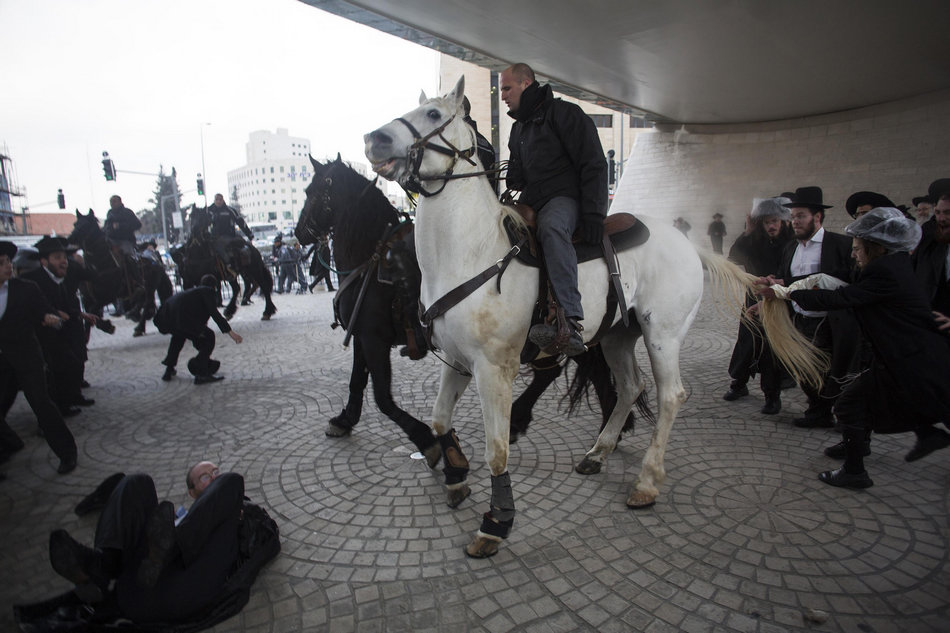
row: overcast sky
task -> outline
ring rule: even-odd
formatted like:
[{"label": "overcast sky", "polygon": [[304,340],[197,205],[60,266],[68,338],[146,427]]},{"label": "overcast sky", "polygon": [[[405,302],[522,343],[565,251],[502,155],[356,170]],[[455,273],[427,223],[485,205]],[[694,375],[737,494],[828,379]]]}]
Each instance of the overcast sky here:
[{"label": "overcast sky", "polygon": [[[160,166],[177,168],[180,189],[193,191],[200,166],[203,135],[206,193],[227,192],[226,172],[244,165],[249,131],[287,128],[290,135],[309,138],[313,155],[318,159],[341,152],[346,160],[362,160],[362,134],[416,106],[421,89],[431,95],[438,91],[438,53],[335,16],[295,0],[0,0],[0,26],[5,56],[0,103],[0,140],[14,160],[15,174],[34,212],[55,210],[56,189],[63,188],[68,210],[94,208],[101,216],[108,208],[108,198],[117,192],[135,212],[146,207],[155,185],[155,177],[124,174],[121,170],[156,173]],[[120,172],[115,183],[105,182],[100,161],[106,149]],[[196,193],[184,194],[185,205],[196,199]]]}]

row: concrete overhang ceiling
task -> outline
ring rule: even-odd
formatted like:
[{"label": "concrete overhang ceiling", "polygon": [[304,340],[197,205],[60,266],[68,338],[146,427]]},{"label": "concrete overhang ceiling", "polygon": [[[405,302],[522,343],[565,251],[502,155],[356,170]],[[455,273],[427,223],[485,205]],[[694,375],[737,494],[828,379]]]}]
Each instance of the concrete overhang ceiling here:
[{"label": "concrete overhang ceiling", "polygon": [[660,122],[717,124],[780,120],[847,110],[921,95],[950,88],[950,43],[943,33],[950,24],[950,0],[363,0],[300,0],[321,9],[497,71],[516,61],[526,62],[559,91]]}]

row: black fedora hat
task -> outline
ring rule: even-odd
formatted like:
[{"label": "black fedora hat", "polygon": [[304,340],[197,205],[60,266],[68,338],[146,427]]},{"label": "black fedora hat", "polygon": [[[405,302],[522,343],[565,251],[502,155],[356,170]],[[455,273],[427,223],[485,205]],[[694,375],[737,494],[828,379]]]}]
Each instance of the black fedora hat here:
[{"label": "black fedora hat", "polygon": [[12,242],[3,240],[0,243],[0,255],[5,255],[9,257],[11,261],[12,261],[16,254],[18,249],[16,245]]},{"label": "black fedora hat", "polygon": [[823,194],[821,188],[817,186],[808,186],[797,188],[791,198],[791,202],[786,203],[782,206],[789,208],[803,207],[813,209],[824,210],[832,207],[829,205],[823,205]]},{"label": "black fedora hat", "polygon": [[927,196],[921,196],[912,198],[912,203],[915,207],[922,203],[928,203],[933,204],[934,202],[928,194]]},{"label": "black fedora hat", "polygon": [[44,237],[35,243],[34,245],[37,249],[41,257],[45,257],[52,253],[60,251],[65,252],[69,251],[69,245],[66,239],[61,237],[44,236]]},{"label": "black fedora hat", "polygon": [[871,205],[872,208],[881,207],[895,207],[896,205],[888,198],[882,194],[876,192],[866,191],[860,191],[851,195],[846,202],[846,209],[851,217],[855,217],[857,208],[866,205]]},{"label": "black fedora hat", "polygon": [[942,178],[931,183],[928,189],[928,196],[935,205],[942,196],[950,194],[950,178]]}]

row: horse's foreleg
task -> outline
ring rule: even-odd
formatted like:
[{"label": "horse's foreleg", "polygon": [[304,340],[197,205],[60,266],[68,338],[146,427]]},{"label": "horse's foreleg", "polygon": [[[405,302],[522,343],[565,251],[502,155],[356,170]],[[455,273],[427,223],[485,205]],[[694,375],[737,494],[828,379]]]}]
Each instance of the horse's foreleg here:
[{"label": "horse's foreleg", "polygon": [[469,463],[462,450],[457,437],[452,428],[452,418],[456,404],[471,380],[471,376],[464,376],[445,364],[442,369],[440,386],[433,412],[433,427],[437,435],[443,456],[443,470],[447,492],[447,504],[454,509],[470,495],[470,489],[466,481],[469,470]]},{"label": "horse's foreleg", "polygon": [[659,411],[656,427],[642,463],[641,470],[634,489],[626,503],[630,508],[642,508],[652,506],[655,502],[658,492],[657,486],[662,483],[665,477],[664,462],[665,451],[669,435],[677,414],[686,399],[686,393],[680,377],[679,360],[680,342],[672,337],[661,341],[653,341],[648,347],[654,378],[656,383]]},{"label": "horse's foreleg", "polygon": [[341,414],[332,418],[329,422],[325,434],[330,437],[341,437],[349,435],[360,419],[363,401],[363,396],[369,377],[369,371],[362,352],[361,339],[355,336],[352,369],[349,384],[349,394],[347,403]]},{"label": "horse's foreleg", "polygon": [[515,443],[520,435],[525,435],[529,425],[533,418],[533,409],[538,399],[547,389],[563,372],[563,366],[558,363],[556,358],[546,359],[552,363],[548,366],[534,366],[532,381],[521,395],[512,403],[510,426],[510,442]]},{"label": "horse's foreleg", "polygon": [[517,360],[507,367],[484,363],[476,366],[475,374],[483,413],[486,437],[485,456],[491,472],[492,492],[489,512],[484,515],[480,527],[472,541],[465,549],[467,555],[478,558],[488,557],[497,553],[501,541],[510,535],[515,516],[515,507],[508,468],[509,444],[509,421],[511,412],[512,384],[517,371]]},{"label": "horse's foreleg", "polygon": [[225,309],[224,314],[225,318],[229,320],[233,317],[237,309],[237,303],[240,290],[240,286],[237,279],[229,279],[228,282],[231,288],[231,298]]},{"label": "horse's foreleg", "polygon": [[277,309],[271,298],[271,294],[273,290],[273,279],[268,268],[262,264],[260,271],[260,287],[261,293],[265,300],[265,309],[261,320],[269,320],[272,315],[276,313]]},{"label": "horse's foreleg", "polygon": [[620,332],[610,335],[603,340],[602,345],[605,360],[611,371],[616,385],[616,398],[609,415],[595,443],[575,469],[579,474],[595,474],[600,472],[609,454],[615,449],[620,434],[627,421],[635,401],[645,388],[645,382],[636,363],[635,346],[638,336],[629,332]]},{"label": "horse's foreleg", "polygon": [[435,468],[442,454],[439,443],[429,427],[399,407],[392,398],[391,387],[392,374],[389,342],[372,338],[367,341],[364,337],[361,346],[372,380],[374,397],[381,412],[396,423],[424,456],[430,468]]}]

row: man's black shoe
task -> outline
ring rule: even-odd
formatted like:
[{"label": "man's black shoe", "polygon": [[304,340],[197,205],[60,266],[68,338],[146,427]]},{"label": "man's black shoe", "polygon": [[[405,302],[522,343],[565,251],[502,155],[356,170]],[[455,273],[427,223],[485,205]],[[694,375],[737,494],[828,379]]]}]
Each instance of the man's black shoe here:
[{"label": "man's black shoe", "polygon": [[67,474],[73,471],[77,466],[77,459],[75,456],[70,458],[61,460],[59,465],[57,469],[58,474]]},{"label": "man's black shoe", "polygon": [[101,602],[110,580],[102,573],[98,552],[77,542],[65,530],[59,529],[52,532],[49,539],[49,555],[51,564],[55,572],[75,584],[75,592],[82,602],[89,604]]},{"label": "man's black shoe", "polygon": [[777,396],[773,397],[766,397],[765,405],[761,408],[761,413],[768,415],[774,415],[780,413],[782,405],[780,397]]},{"label": "man's black shoe", "polygon": [[61,407],[60,410],[62,417],[66,418],[75,416],[81,413],[83,410],[78,407],[72,406],[70,407]]},{"label": "man's black shoe", "polygon": [[81,382],[81,387],[84,388],[90,388],[91,386],[89,382],[87,380],[83,379]]},{"label": "man's black shoe", "polygon": [[795,419],[793,422],[794,426],[801,428],[832,428],[834,425],[834,419],[832,415],[827,415],[823,416],[817,416],[811,417],[807,416]]},{"label": "man's black shoe", "polygon": [[872,487],[873,483],[866,470],[856,474],[846,473],[842,467],[836,470],[826,471],[819,474],[819,480],[830,485],[838,487],[844,487],[856,489],[862,489]]},{"label": "man's black shoe", "polygon": [[737,386],[732,385],[723,396],[723,399],[727,401],[733,401],[745,396],[749,395],[749,391],[746,385]]},{"label": "man's black shoe", "polygon": [[[834,445],[828,447],[823,451],[825,456],[837,459],[844,459],[846,455],[845,441],[841,441]],[[865,457],[871,455],[870,442],[868,441],[863,443],[862,457]]]},{"label": "man's black shoe", "polygon": [[922,436],[918,436],[915,446],[905,455],[905,461],[912,462],[922,458],[937,450],[950,446],[950,434],[938,429],[933,429],[929,434]]},{"label": "man's black shoe", "polygon": [[74,508],[75,515],[82,516],[104,508],[112,493],[124,477],[124,473],[115,473],[104,480],[91,494],[87,496]]},{"label": "man's black shoe", "polygon": [[173,377],[177,375],[177,370],[171,367],[167,367],[165,371],[161,378],[162,380],[167,382],[172,380]]},{"label": "man's black shoe", "polygon": [[171,502],[166,500],[158,504],[146,521],[146,540],[148,547],[148,554],[142,561],[137,573],[137,580],[142,586],[150,588],[155,586],[169,559],[176,542],[175,537],[175,524],[174,507]]},{"label": "man's black shoe", "polygon": [[95,404],[95,399],[86,398],[85,396],[81,396],[73,403],[80,406],[91,406]]},{"label": "man's black shoe", "polygon": [[202,375],[194,377],[194,384],[197,385],[207,384],[219,381],[224,379],[224,376],[214,375]]},{"label": "man's black shoe", "polygon": [[[555,342],[557,335],[557,328],[553,325],[542,323],[532,326],[529,332],[529,340],[543,350],[547,351]],[[568,326],[571,331],[568,340],[562,349],[556,351],[564,354],[568,356],[575,356],[586,352],[587,348],[580,333],[583,329],[577,322],[572,319],[568,319]]]}]

